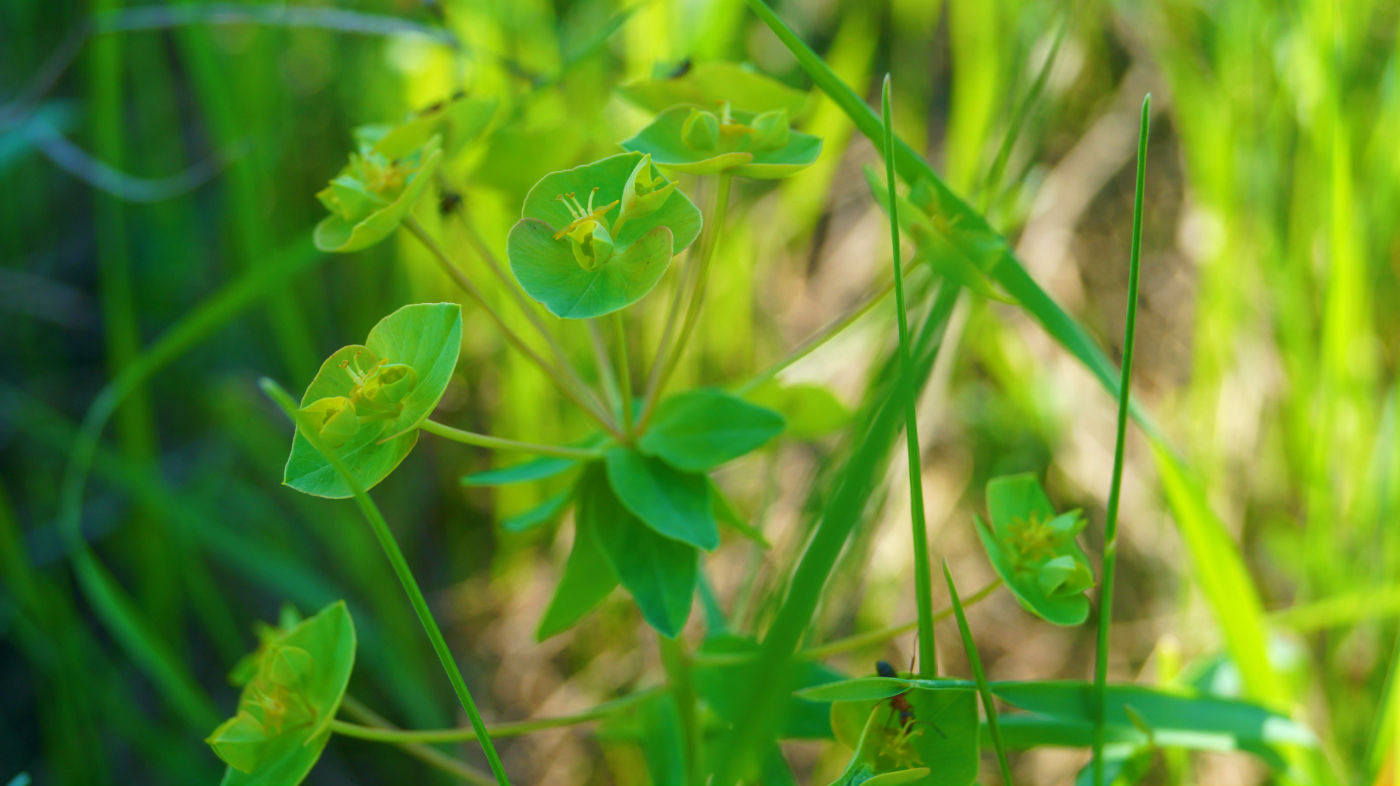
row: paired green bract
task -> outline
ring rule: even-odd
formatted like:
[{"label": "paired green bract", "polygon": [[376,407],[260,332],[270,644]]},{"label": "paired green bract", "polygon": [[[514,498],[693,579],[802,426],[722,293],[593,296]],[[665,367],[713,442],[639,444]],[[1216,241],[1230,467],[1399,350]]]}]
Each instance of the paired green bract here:
[{"label": "paired green bract", "polygon": [[228,765],[223,782],[226,786],[299,784],[316,762],[331,736],[330,723],[338,712],[355,660],[356,633],[344,601],[338,601],[305,621],[284,618],[282,629],[266,627],[260,631],[261,642],[258,652],[251,656],[246,668],[235,670],[235,679],[246,679],[235,716],[220,726],[205,740]]},{"label": "paired green bract", "polygon": [[777,179],[787,177],[814,163],[821,152],[821,140],[817,137],[789,129],[786,109],[778,109],[760,114],[730,109],[727,103],[718,115],[700,107],[678,106],[664,111],[650,124],[634,136],[620,143],[624,149],[649,154],[657,165],[677,171],[700,175],[722,173],[754,179]]},{"label": "paired green bract", "polygon": [[649,293],[667,269],[672,255],[689,246],[700,232],[702,220],[699,210],[654,168],[649,157],[630,152],[544,177],[529,191],[522,210],[522,218],[511,230],[506,243],[510,267],[524,291],[557,317],[583,320],[623,309]]},{"label": "paired green bract", "polygon": [[1086,523],[1078,510],[1057,515],[1033,473],[996,478],[987,485],[987,501],[992,522],[990,527],[975,516],[976,529],[991,563],[1024,608],[1054,624],[1069,626],[1081,624],[1088,617],[1089,603],[1084,592],[1095,584],[1087,556],[1074,539]]},{"label": "paired green bract", "polygon": [[345,253],[361,250],[382,240],[397,228],[411,207],[427,188],[442,159],[440,138],[434,135],[412,151],[392,158],[365,144],[358,153],[354,153],[345,169],[317,196],[331,213],[316,226],[314,243],[321,251]]},{"label": "paired green bract", "polygon": [[366,491],[378,483],[400,464],[417,442],[419,424],[430,415],[446,389],[457,362],[461,341],[461,308],[455,303],[407,305],[380,321],[370,332],[365,345],[343,347],[325,361],[303,396],[291,452],[284,473],[284,483],[309,495],[345,499],[354,493],[321,453],[306,438],[302,429],[317,429],[325,444],[333,449]]}]

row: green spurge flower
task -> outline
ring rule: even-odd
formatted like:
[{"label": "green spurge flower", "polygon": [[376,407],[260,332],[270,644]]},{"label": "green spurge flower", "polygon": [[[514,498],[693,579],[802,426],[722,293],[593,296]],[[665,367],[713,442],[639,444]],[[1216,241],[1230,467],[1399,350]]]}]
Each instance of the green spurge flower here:
[{"label": "green spurge flower", "polygon": [[512,270],[525,292],[560,318],[581,319],[604,315],[628,306],[647,294],[664,273],[673,254],[687,247],[699,233],[702,219],[697,207],[653,166],[650,156],[626,153],[544,177],[528,192],[520,220],[508,235],[507,252]]},{"label": "green spurge flower", "polygon": [[718,113],[693,106],[677,106],[663,112],[648,126],[620,144],[624,149],[650,154],[657,165],[670,169],[698,175],[723,173],[755,179],[777,179],[789,176],[814,163],[821,152],[821,139],[791,130],[786,107],[758,114],[732,109],[729,101],[721,103]]},{"label": "green spurge flower", "polygon": [[262,627],[260,649],[236,667],[231,678],[244,683],[236,714],[213,731],[206,741],[228,765],[223,784],[298,784],[315,764],[330,737],[330,723],[338,711],[354,664],[356,638],[353,623],[344,602],[339,600],[305,622],[292,617],[281,628]]},{"label": "green spurge flower", "polygon": [[1069,626],[1081,624],[1087,617],[1089,603],[1083,592],[1093,586],[1094,580],[1087,557],[1074,539],[1086,524],[1078,509],[1061,515],[1056,513],[1034,475],[1022,474],[993,479],[987,486],[988,505],[992,523],[989,528],[979,517],[975,519],[978,534],[994,567],[1024,608],[1052,623]]},{"label": "green spurge flower", "polygon": [[359,152],[351,154],[349,165],[327,187],[316,195],[331,213],[317,225],[314,235],[315,244],[321,251],[342,253],[361,250],[382,240],[395,230],[414,203],[425,191],[442,158],[440,136],[433,135],[417,147],[396,156],[387,155],[371,143],[363,142]]},{"label": "green spurge flower", "polygon": [[297,419],[297,430],[284,474],[284,483],[304,493],[340,499],[353,495],[350,488],[320,452],[308,440],[305,433],[313,431],[327,448],[333,449],[367,490],[394,470],[416,444],[419,424],[432,413],[452,376],[461,346],[461,310],[458,304],[416,304],[403,307],[379,322],[371,331],[364,345],[344,346],[325,361],[304,394]]}]

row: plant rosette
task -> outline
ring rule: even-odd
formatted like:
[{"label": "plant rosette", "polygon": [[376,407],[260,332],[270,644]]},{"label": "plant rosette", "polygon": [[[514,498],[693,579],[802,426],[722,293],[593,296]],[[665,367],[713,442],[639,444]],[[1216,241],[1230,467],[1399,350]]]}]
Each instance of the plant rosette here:
[{"label": "plant rosette", "polygon": [[417,199],[425,192],[442,158],[441,137],[435,133],[419,146],[392,158],[369,144],[362,146],[359,152],[351,154],[349,164],[317,196],[331,214],[317,224],[314,234],[315,247],[324,252],[346,253],[361,250],[381,241],[396,229]]},{"label": "plant rosette", "polygon": [[1094,585],[1094,578],[1088,558],[1074,538],[1087,523],[1078,510],[1057,514],[1034,475],[1029,473],[993,479],[986,488],[991,527],[974,515],[977,532],[996,571],[1024,608],[1054,624],[1066,626],[1080,625],[1088,618],[1089,604],[1085,591]]},{"label": "plant rosette", "polygon": [[695,205],[654,167],[650,156],[626,152],[577,168],[548,174],[529,191],[522,209],[522,217],[508,233],[507,253],[511,269],[524,291],[559,318],[584,319],[605,315],[629,306],[651,291],[667,269],[673,254],[689,246],[701,231],[702,217]]},{"label": "plant rosette", "polygon": [[313,428],[324,446],[334,451],[365,491],[391,473],[416,445],[419,425],[429,416],[444,393],[456,366],[461,344],[462,318],[459,304],[408,304],[383,319],[371,330],[364,345],[349,345],[330,355],[304,393],[291,452],[284,471],[283,483],[307,494],[331,498],[349,498],[354,491],[302,432]]},{"label": "plant rosette", "polygon": [[232,678],[245,681],[235,716],[222,724],[205,740],[228,766],[222,782],[229,786],[300,783],[314,766],[331,735],[330,724],[339,710],[354,665],[356,636],[352,620],[344,602],[339,600],[309,619],[299,621],[284,612],[283,628],[263,627],[259,650],[236,667]]},{"label": "plant rosette", "polygon": [[696,106],[677,106],[662,112],[651,124],[620,144],[625,149],[651,155],[657,165],[671,170],[699,175],[721,173],[754,179],[780,179],[791,175],[813,164],[821,153],[822,142],[818,137],[791,130],[787,109],[776,109],[759,114],[733,109],[727,101],[714,112]]}]

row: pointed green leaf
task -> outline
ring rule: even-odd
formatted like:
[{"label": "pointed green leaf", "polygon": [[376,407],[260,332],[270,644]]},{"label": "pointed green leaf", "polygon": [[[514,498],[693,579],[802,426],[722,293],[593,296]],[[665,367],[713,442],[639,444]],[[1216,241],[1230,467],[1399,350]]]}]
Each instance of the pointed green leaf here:
[{"label": "pointed green leaf", "polygon": [[601,467],[595,465],[581,477],[578,504],[578,516],[594,522],[591,529],[599,547],[620,583],[632,594],[645,620],[662,635],[673,638],[679,634],[688,618],[697,580],[697,552],[692,546],[658,535],[627,510],[615,496]]},{"label": "pointed green leaf", "polygon": [[564,473],[578,465],[579,460],[554,457],[543,457],[505,467],[470,474],[462,477],[459,482],[464,486],[492,486],[513,484],[545,479]]},{"label": "pointed green leaf", "polygon": [[795,693],[798,698],[810,701],[829,702],[852,702],[884,699],[903,693],[911,688],[912,682],[907,679],[872,676],[858,678],[825,684],[800,690]]},{"label": "pointed green leaf", "polygon": [[591,503],[585,505],[581,503],[577,517],[574,543],[553,597],[539,625],[536,640],[542,641],[570,628],[599,604],[618,584],[617,576],[599,548],[595,531],[600,526],[612,526],[611,521],[598,521],[599,506]]},{"label": "pointed green leaf", "polygon": [[661,461],[622,447],[616,447],[607,451],[605,458],[607,477],[617,498],[628,510],[659,535],[710,551],[719,545],[718,527],[710,508],[708,480],[704,475],[681,472]]},{"label": "pointed green leaf", "polygon": [[658,404],[651,426],[636,444],[642,452],[662,459],[675,468],[689,472],[702,472],[755,450],[783,431],[785,419],[777,413],[715,388],[699,388],[669,397]]},{"label": "pointed green leaf", "polygon": [[330,722],[338,712],[354,664],[356,641],[353,623],[344,602],[340,600],[289,630],[281,631],[262,644],[256,676],[243,688],[237,715],[214,732],[208,741],[230,765],[222,782],[228,786],[252,786],[256,784],[297,784],[303,780],[315,764],[330,737]]},{"label": "pointed green leaf", "polygon": [[[356,384],[342,363],[367,371],[381,360],[410,367],[416,374],[416,382],[391,409],[398,412],[389,419],[372,419],[372,411],[360,407],[361,425],[356,435],[335,450],[366,490],[377,484],[398,466],[417,441],[419,424],[431,414],[446,389],[455,368],[461,345],[461,307],[455,303],[406,305],[383,319],[372,329],[364,346],[349,346],[338,351],[325,362],[300,401],[303,407],[319,399],[336,396],[355,397]],[[299,422],[282,482],[309,495],[333,498],[349,498],[352,491],[319,452],[302,435]]]},{"label": "pointed green leaf", "polygon": [[553,520],[566,510],[574,495],[574,488],[569,488],[553,496],[536,506],[526,511],[504,519],[501,524],[504,530],[515,533],[525,532]]},{"label": "pointed green leaf", "polygon": [[[778,179],[792,175],[815,162],[820,155],[822,142],[818,137],[794,131],[790,132],[787,143],[780,148],[769,150],[756,149],[751,143],[752,134],[743,135],[733,150],[696,150],[684,143],[682,130],[692,108],[688,106],[677,106],[663,112],[650,124],[632,137],[619,144],[626,150],[650,154],[657,165],[676,171],[694,174],[712,174],[723,172],[736,176],[757,179]],[[755,113],[736,110],[732,114],[736,123],[747,124],[755,118]]]}]

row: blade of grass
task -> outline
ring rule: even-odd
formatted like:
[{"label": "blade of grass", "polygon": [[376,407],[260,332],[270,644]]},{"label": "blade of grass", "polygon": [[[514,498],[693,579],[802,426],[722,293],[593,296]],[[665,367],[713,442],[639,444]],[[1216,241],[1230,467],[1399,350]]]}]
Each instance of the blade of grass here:
[{"label": "blade of grass", "polygon": [[[1239,550],[1209,506],[1201,486],[1195,481],[1148,413],[1129,399],[1129,413],[1153,442],[1154,455],[1165,493],[1192,558],[1194,576],[1205,593],[1232,654],[1241,669],[1249,696],[1274,705],[1283,701],[1279,680],[1266,654],[1263,607]],[[1115,400],[1120,392],[1116,369],[1084,328],[1071,317],[1037,284],[1003,241],[986,271],[1062,346],[1084,364]],[[872,141],[880,140],[883,127],[874,112],[761,0],[746,0],[750,7],[783,42],[816,84],[850,115],[857,127]],[[903,141],[895,139],[895,168],[906,182],[927,181],[964,231],[994,233],[985,218],[952,193],[933,168]]]},{"label": "blade of grass", "polygon": [[974,676],[983,705],[989,731],[997,757],[999,766],[1005,786],[1012,786],[1012,780],[1006,750],[1001,736],[997,713],[994,702],[966,616],[947,561],[943,559],[943,570],[953,609],[969,663],[973,671]]},{"label": "blade of grass", "polygon": [[1093,784],[1103,786],[1104,770],[1103,752],[1107,696],[1105,690],[1116,564],[1117,528],[1128,415],[1128,405],[1134,348],[1141,256],[1141,238],[1145,177],[1146,153],[1150,129],[1150,93],[1143,101],[1138,149],[1126,321],[1125,327],[1114,459],[1105,526],[1093,701],[1094,724],[1092,754]]},{"label": "blade of grass", "polygon": [[[917,430],[917,402],[913,387],[913,372],[903,279],[897,200],[891,198],[889,213],[893,257],[892,261],[900,356],[899,394],[903,400],[908,464],[916,599],[919,627],[918,643],[920,676],[926,679],[935,678],[937,671],[931,580],[922,485],[921,454]],[[883,135],[883,151],[889,194],[896,194],[893,148],[893,123],[891,97],[892,77],[887,73],[882,85]]]},{"label": "blade of grass", "polygon": [[[751,670],[747,688],[748,706],[733,730],[714,783],[732,783],[749,774],[756,763],[759,750],[777,724],[785,681],[774,677],[785,673],[801,638],[810,623],[825,584],[852,530],[859,522],[873,489],[879,484],[876,471],[893,447],[904,410],[893,388],[888,387],[873,406],[877,412],[834,481],[835,492],[828,502],[816,530],[794,573],[785,599],[776,615]],[[914,375],[920,389],[930,373],[945,329],[960,292],[957,286],[944,282],[921,328],[913,355],[920,359]]]},{"label": "blade of grass", "polygon": [[[488,732],[462,677],[459,667],[450,651],[412,572],[382,514],[355,477],[336,454],[322,443],[318,434],[305,428],[301,433],[327,460],[352,490],[357,503],[384,550],[435,650],[459,700],[479,738],[480,743],[498,783],[502,786],[510,785]],[[266,394],[275,401],[295,424],[298,408],[291,396],[274,381],[264,377],[259,384]]]}]

